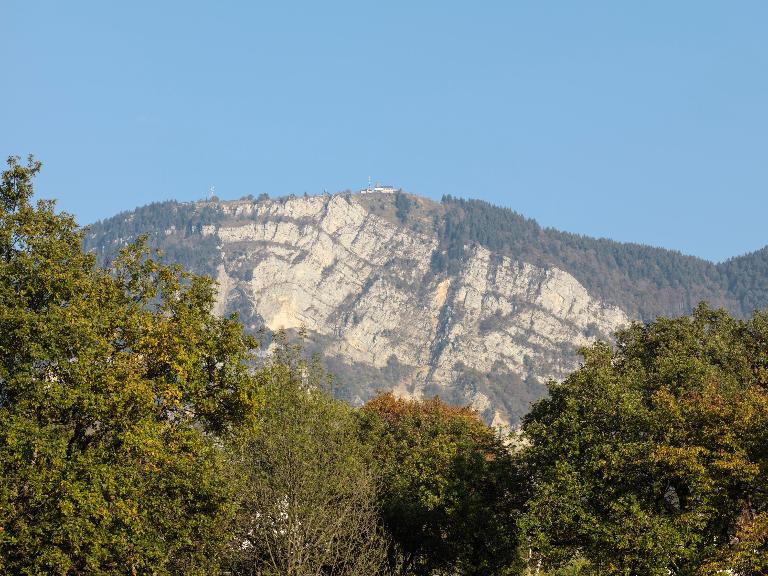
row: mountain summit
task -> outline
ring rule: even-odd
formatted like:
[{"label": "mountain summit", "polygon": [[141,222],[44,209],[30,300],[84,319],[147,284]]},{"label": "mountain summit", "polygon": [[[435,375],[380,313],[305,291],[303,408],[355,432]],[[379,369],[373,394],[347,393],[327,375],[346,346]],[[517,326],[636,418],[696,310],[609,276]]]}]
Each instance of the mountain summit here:
[{"label": "mountain summit", "polygon": [[339,394],[357,405],[378,391],[390,389],[400,395],[418,397],[438,394],[447,401],[474,406],[490,422],[513,425],[545,391],[544,381],[561,378],[578,365],[577,348],[609,336],[633,319],[649,320],[657,316],[686,313],[701,299],[742,314],[768,303],[768,253],[764,250],[717,265],[672,251],[581,236],[544,228],[512,211],[482,202],[445,197],[440,203],[382,186],[358,193],[283,198],[249,197],[237,201],[153,204],[92,225],[85,244],[103,262],[140,234],[146,234],[168,259],[218,279],[217,309],[222,314],[236,312],[249,329],[261,332],[265,347],[276,330],[305,332],[307,344],[339,378]]}]

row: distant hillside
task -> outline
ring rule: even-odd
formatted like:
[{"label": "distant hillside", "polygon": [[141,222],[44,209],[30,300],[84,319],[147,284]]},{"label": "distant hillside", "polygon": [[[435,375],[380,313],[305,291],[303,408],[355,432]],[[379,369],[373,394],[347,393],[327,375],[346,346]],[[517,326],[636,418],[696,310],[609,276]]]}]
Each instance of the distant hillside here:
[{"label": "distant hillside", "polygon": [[[434,271],[448,270],[458,262],[469,247],[478,244],[498,253],[539,266],[554,266],[570,273],[596,297],[620,307],[632,317],[648,322],[661,315],[672,316],[688,313],[702,300],[742,317],[749,316],[754,310],[768,307],[768,247],[717,264],[675,251],[641,244],[625,243],[546,228],[510,209],[495,206],[481,200],[468,200],[445,196],[440,204],[400,192],[389,198],[377,193],[358,198],[371,209],[385,215],[390,200],[390,218],[423,233],[430,227],[439,237],[439,249],[432,255]],[[117,240],[148,232],[169,258],[199,272],[215,274],[215,248],[213,238],[193,246],[177,242],[178,237],[163,239],[157,235],[173,228],[190,232],[201,225],[218,223],[227,217],[218,203],[179,203],[171,201],[153,204],[93,224],[85,248],[98,250],[103,258],[110,254],[104,251]]]},{"label": "distant hillside", "polygon": [[[546,228],[510,209],[496,206],[480,200],[469,200],[444,196],[439,204],[403,194],[409,199],[399,211],[401,222],[423,231],[428,221],[440,238],[440,249],[434,254],[433,265],[436,270],[448,270],[460,260],[466,249],[477,243],[492,251],[540,266],[554,266],[570,273],[596,297],[619,306],[633,318],[650,321],[659,316],[675,316],[691,312],[697,303],[703,300],[716,307],[724,307],[737,316],[747,317],[756,309],[768,307],[768,247],[718,264],[676,251],[641,244],[625,243]],[[377,210],[376,201],[367,200],[370,208]]]},{"label": "distant hillside", "polygon": [[326,366],[341,378],[341,395],[353,403],[361,403],[378,390],[393,389],[403,396],[439,395],[455,403],[474,405],[490,421],[515,423],[526,413],[531,402],[545,394],[544,381],[562,377],[578,365],[577,348],[610,334],[633,318],[648,321],[659,315],[675,316],[688,312],[702,299],[742,316],[768,305],[768,248],[717,265],[669,250],[577,235],[545,228],[513,211],[478,201],[444,197],[440,203],[397,191],[392,193],[345,194],[271,199],[265,196],[226,202],[157,203],[91,225],[84,248],[95,251],[102,263],[113,257],[119,248],[144,233],[170,259],[196,272],[210,274],[219,282],[218,311],[236,312],[249,329],[261,331],[267,345],[274,329],[307,330],[309,347],[323,355]]},{"label": "distant hillside", "polygon": [[440,236],[442,253],[436,257],[436,265],[444,267],[461,254],[464,246],[477,242],[495,252],[503,253],[534,264],[555,266],[567,271],[575,277],[595,296],[619,306],[631,316],[649,321],[660,315],[674,316],[690,312],[699,301],[704,300],[742,316],[748,316],[756,309],[768,306],[768,248],[717,264],[678,252],[650,246],[599,239],[541,227],[534,221],[508,209],[497,207],[482,201],[444,197],[442,203],[444,211],[436,226]]}]

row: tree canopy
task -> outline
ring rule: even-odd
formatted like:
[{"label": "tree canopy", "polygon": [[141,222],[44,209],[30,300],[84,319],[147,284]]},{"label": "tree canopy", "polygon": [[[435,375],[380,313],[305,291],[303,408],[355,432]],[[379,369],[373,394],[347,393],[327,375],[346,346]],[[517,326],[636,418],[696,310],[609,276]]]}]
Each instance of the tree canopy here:
[{"label": "tree canopy", "polygon": [[234,461],[242,475],[238,497],[238,518],[234,532],[234,551],[227,565],[232,574],[275,576],[349,576],[382,574],[385,568],[385,538],[379,522],[377,493],[379,479],[367,447],[359,441],[357,422],[352,408],[332,398],[327,389],[332,381],[316,360],[307,360],[296,346],[288,344],[283,333],[278,333],[276,351],[257,373],[265,391],[265,402],[259,413],[259,428],[238,447]]},{"label": "tree canopy", "polygon": [[496,432],[485,424],[472,409],[449,406],[436,398],[421,401],[398,399],[388,392],[368,402],[362,412],[366,441],[372,445],[382,471],[381,518],[391,538],[390,562],[397,573],[405,575],[423,575],[444,573],[462,575],[488,575],[513,573],[518,561],[515,520],[520,503],[511,455]]},{"label": "tree canopy", "polygon": [[531,546],[547,564],[557,566],[576,556],[584,556],[594,574],[676,574],[680,575],[713,574],[725,569],[741,575],[765,574],[768,569],[768,313],[757,313],[747,322],[700,305],[691,317],[662,318],[648,325],[637,324],[618,334],[616,345],[598,344],[585,351],[584,365],[561,384],[551,384],[549,397],[536,405],[524,421],[524,433],[531,445],[524,454],[532,482],[532,494],[521,524]]},{"label": "tree canopy", "polygon": [[254,342],[233,319],[213,316],[214,291],[211,281],[156,262],[141,243],[126,248],[110,270],[96,267],[94,257],[81,251],[82,233],[69,215],[55,213],[53,201],[32,202],[32,180],[41,165],[31,158],[25,166],[12,156],[0,183],[0,471],[0,571],[7,573],[92,574],[207,574],[216,564],[225,541],[225,527],[230,515],[231,495],[220,442],[254,419],[262,397],[248,366]]}]

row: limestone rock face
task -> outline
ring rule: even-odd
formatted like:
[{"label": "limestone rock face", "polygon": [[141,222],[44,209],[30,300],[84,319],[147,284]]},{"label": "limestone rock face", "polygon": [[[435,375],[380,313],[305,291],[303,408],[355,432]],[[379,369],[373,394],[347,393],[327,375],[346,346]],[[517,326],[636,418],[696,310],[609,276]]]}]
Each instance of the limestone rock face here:
[{"label": "limestone rock face", "polygon": [[437,394],[451,401],[471,404],[495,424],[516,423],[532,401],[544,394],[544,381],[561,378],[577,366],[576,348],[607,337],[630,320],[619,308],[596,301],[572,275],[555,268],[542,268],[491,253],[480,246],[468,247],[456,271],[434,273],[430,263],[439,243],[435,234],[416,231],[370,211],[353,194],[222,203],[223,220],[201,226],[186,241],[206,237],[215,239],[221,256],[218,265],[218,311],[251,309],[254,325],[261,323],[270,330],[304,328],[345,385],[350,384],[350,401],[361,402],[378,390],[393,389],[399,394],[416,397]]}]

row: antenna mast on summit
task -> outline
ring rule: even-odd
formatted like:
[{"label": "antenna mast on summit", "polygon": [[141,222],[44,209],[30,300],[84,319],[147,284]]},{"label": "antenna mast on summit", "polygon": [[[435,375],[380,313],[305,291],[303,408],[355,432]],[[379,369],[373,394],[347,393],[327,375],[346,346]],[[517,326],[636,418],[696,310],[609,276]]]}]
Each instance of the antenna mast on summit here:
[{"label": "antenna mast on summit", "polygon": [[208,192],[207,196],[207,200],[210,201],[214,195],[215,190],[215,186],[211,186]]}]

